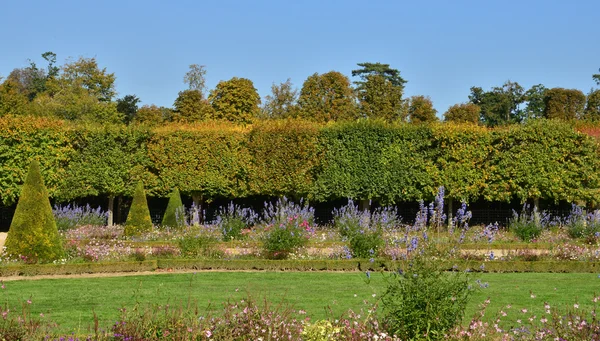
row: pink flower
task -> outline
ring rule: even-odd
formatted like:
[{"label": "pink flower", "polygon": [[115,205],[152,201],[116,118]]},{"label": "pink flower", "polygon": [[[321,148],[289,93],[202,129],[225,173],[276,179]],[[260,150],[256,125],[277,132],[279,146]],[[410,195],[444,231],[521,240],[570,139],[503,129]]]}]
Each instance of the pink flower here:
[{"label": "pink flower", "polygon": [[212,336],[212,332],[210,330],[206,330],[205,333],[206,337],[209,338]]}]

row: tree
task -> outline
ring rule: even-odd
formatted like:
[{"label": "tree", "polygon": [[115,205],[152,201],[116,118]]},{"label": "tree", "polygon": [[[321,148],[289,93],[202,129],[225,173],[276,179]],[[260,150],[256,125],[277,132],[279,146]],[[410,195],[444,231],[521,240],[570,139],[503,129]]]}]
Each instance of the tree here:
[{"label": "tree", "polygon": [[207,100],[203,98],[203,96],[201,92],[197,90],[183,90],[174,102],[175,114],[173,118],[176,121],[189,123],[202,121],[212,119],[216,116],[216,114],[213,108]]},{"label": "tree", "polygon": [[277,85],[273,83],[271,87],[272,95],[266,95],[263,111],[264,115],[268,118],[283,118],[296,117],[298,113],[297,101],[298,97],[298,90],[294,89],[290,79],[287,79],[286,82]]},{"label": "tree", "polygon": [[179,190],[175,188],[170,195],[167,207],[161,223],[163,227],[167,226],[173,228],[180,228],[184,226],[184,207],[181,198]]},{"label": "tree", "polygon": [[544,102],[545,104],[544,116],[549,119],[555,119],[569,120],[578,119],[582,117],[586,101],[586,97],[582,91],[575,89],[553,88],[545,92]]},{"label": "tree", "polygon": [[408,110],[408,116],[411,123],[416,123],[431,122],[439,120],[436,115],[437,111],[433,106],[431,99],[427,97],[421,95],[419,96],[413,96],[410,98]]},{"label": "tree", "polygon": [[[595,81],[597,85],[600,85],[600,73],[598,74],[594,74],[592,77],[594,81]],[[599,70],[600,72],[600,69]]]},{"label": "tree", "polygon": [[5,244],[7,254],[14,256],[21,255],[27,257],[29,261],[51,261],[59,259],[63,256],[64,252],[61,239],[54,218],[47,191],[41,175],[39,165],[37,161],[32,161],[17,205]]},{"label": "tree", "polygon": [[547,88],[541,84],[532,86],[529,90],[527,90],[524,95],[524,98],[527,103],[524,113],[524,120],[531,119],[540,118],[544,116],[545,104],[544,99]]},{"label": "tree", "polygon": [[331,71],[321,75],[316,73],[307,78],[303,84],[298,101],[300,109],[300,117],[319,122],[325,122],[333,120],[353,120],[358,118],[354,92],[351,87],[349,79],[342,74],[336,71]]},{"label": "tree", "polygon": [[0,85],[0,116],[11,115],[24,115],[28,113],[30,108],[28,98],[23,92],[19,91],[19,85],[12,79],[9,78]]},{"label": "tree", "polygon": [[595,89],[597,90],[593,90],[588,94],[587,99],[586,107],[584,113],[584,118],[587,120],[596,121],[600,121],[600,89]]},{"label": "tree", "polygon": [[361,81],[354,82],[357,84],[357,88],[360,90],[368,80],[368,76],[378,75],[383,77],[387,80],[390,81],[393,86],[400,87],[403,92],[404,84],[408,82],[402,78],[399,70],[390,68],[388,64],[382,64],[378,62],[376,63],[358,63],[357,65],[361,67],[361,69],[353,70],[352,73],[352,77],[360,77]]},{"label": "tree", "polygon": [[138,104],[141,100],[135,95],[127,95],[122,98],[116,100],[117,103],[116,108],[119,113],[123,114],[124,120],[125,118],[125,123],[129,123],[133,121],[138,110]]},{"label": "tree", "polygon": [[19,68],[15,69],[10,73],[8,78],[15,82],[18,86],[19,91],[27,96],[30,101],[34,99],[38,95],[48,90],[46,84],[48,80],[56,78],[59,72],[59,68],[54,65],[56,62],[56,55],[52,52],[46,52],[41,55],[48,63],[47,70],[39,69],[34,61],[29,61],[30,65],[25,68]]},{"label": "tree", "polygon": [[215,118],[222,119],[233,122],[245,124],[251,123],[255,118],[259,116],[261,99],[251,80],[243,78],[234,77],[227,81],[222,81],[217,84],[216,88],[211,91],[209,97],[209,101],[215,111]]},{"label": "tree", "polygon": [[137,185],[134,194],[133,199],[125,225],[124,235],[128,236],[132,236],[151,231],[153,227],[145,193],[143,182],[139,181]]},{"label": "tree", "polygon": [[116,76],[112,73],[107,73],[106,68],[100,69],[95,58],[85,58],[81,57],[76,61],[65,64],[62,68],[62,73],[57,77],[56,82],[52,82],[52,87],[48,86],[54,95],[57,91],[63,91],[67,88],[78,88],[85,89],[91,95],[103,102],[109,102],[116,95],[115,84]]},{"label": "tree", "polygon": [[481,119],[487,126],[495,126],[512,123],[517,123],[523,121],[522,112],[520,106],[524,101],[524,89],[516,82],[507,81],[502,87],[495,87],[490,91],[486,92],[481,87],[472,87],[469,97],[470,102],[480,106],[481,110]]},{"label": "tree", "polygon": [[154,125],[158,125],[165,121],[169,117],[171,116],[170,109],[163,107],[159,107],[155,105],[145,105],[138,109],[132,123],[135,124],[143,124],[152,126]]},{"label": "tree", "polygon": [[206,83],[205,76],[206,74],[205,65],[191,64],[189,67],[189,71],[185,74],[184,79],[184,83],[188,84],[188,90],[194,90],[199,91],[203,99],[206,88]]},{"label": "tree", "polygon": [[479,121],[481,109],[479,106],[472,103],[462,103],[460,104],[456,104],[452,106],[444,113],[444,117],[445,121],[457,122],[460,123],[464,122],[471,123],[478,123]]},{"label": "tree", "polygon": [[355,81],[357,97],[359,102],[360,110],[361,114],[370,118],[380,118],[388,121],[401,120],[406,120],[406,112],[405,101],[402,99],[405,81],[400,75],[400,71],[390,68],[389,64],[373,63],[359,63],[360,69],[352,70],[352,77],[360,77],[360,81]]}]

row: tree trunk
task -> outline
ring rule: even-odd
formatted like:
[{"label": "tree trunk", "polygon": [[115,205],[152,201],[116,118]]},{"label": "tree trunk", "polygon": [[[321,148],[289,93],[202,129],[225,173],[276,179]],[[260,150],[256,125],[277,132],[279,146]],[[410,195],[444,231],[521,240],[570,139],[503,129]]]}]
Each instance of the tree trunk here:
[{"label": "tree trunk", "polygon": [[191,224],[195,226],[200,225],[201,221],[203,220],[201,215],[202,209],[202,196],[197,194],[193,194],[192,196],[193,204],[192,216],[192,220]]},{"label": "tree trunk", "polygon": [[122,222],[123,222],[122,215],[122,196],[118,195],[120,196],[117,196],[117,202],[116,213],[116,217],[115,222],[118,224]]},{"label": "tree trunk", "polygon": [[113,195],[109,195],[108,200],[108,226],[113,226],[114,207],[114,197]]},{"label": "tree trunk", "polygon": [[361,211],[365,211],[365,210],[370,212],[371,204],[371,200],[365,199],[361,199],[359,202],[359,210]]},{"label": "tree trunk", "polygon": [[447,199],[447,205],[448,211],[447,218],[448,222],[448,226],[451,226],[452,222],[453,214],[453,200],[451,199]]}]

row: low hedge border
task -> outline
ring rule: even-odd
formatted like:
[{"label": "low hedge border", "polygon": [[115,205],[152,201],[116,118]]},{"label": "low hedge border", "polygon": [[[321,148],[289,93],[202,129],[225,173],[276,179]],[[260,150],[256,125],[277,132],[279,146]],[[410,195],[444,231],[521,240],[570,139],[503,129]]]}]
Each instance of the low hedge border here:
[{"label": "low hedge border", "polygon": [[[0,266],[0,277],[16,276],[59,275],[153,271],[159,270],[200,270],[249,271],[393,271],[407,267],[409,263],[399,261],[377,260],[373,261],[356,259],[346,260],[227,260],[201,259],[160,259],[135,262],[61,264],[9,265]],[[478,261],[445,261],[442,267],[450,271],[464,271],[500,273],[516,272],[521,273],[533,272],[542,273],[595,273],[600,272],[600,262],[568,261]]]}]

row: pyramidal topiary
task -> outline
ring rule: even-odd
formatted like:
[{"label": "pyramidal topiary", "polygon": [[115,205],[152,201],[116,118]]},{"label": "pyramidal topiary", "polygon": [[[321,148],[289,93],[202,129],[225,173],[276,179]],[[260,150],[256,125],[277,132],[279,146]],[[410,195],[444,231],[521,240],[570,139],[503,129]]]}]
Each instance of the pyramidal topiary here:
[{"label": "pyramidal topiary", "polygon": [[132,204],[129,211],[125,225],[124,234],[127,236],[132,236],[142,234],[140,233],[151,231],[153,227],[145,193],[143,183],[140,181],[137,185],[134,194]]},{"label": "pyramidal topiary", "polygon": [[170,195],[166,211],[163,217],[162,222],[162,226],[166,226],[174,228],[182,228],[184,225],[184,216],[183,218],[184,208],[179,191],[176,187]]},{"label": "pyramidal topiary", "polygon": [[32,160],[17,205],[10,227],[5,244],[7,254],[13,257],[20,256],[27,257],[25,261],[36,262],[34,261],[47,262],[59,259],[64,255],[63,246],[57,228],[48,196],[47,190],[43,182],[38,162]]}]

